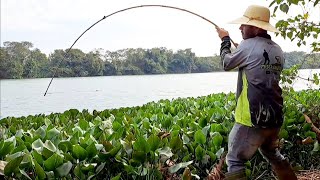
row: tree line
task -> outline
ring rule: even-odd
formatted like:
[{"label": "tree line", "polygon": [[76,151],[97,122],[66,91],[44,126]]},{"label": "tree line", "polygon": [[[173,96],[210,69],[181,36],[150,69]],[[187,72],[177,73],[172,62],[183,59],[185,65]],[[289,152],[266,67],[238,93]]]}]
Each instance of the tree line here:
[{"label": "tree line", "polygon": [[[73,77],[96,76],[125,75],[159,74],[176,73],[197,73],[218,71],[222,71],[221,61],[219,55],[204,57],[198,57],[190,49],[178,50],[175,52],[164,47],[148,49],[138,48],[134,49],[130,48],[115,51],[111,51],[100,49],[96,49],[87,53],[84,52],[79,49],[71,49],[64,59],[67,50],[58,49],[47,56],[37,48],[33,48],[33,44],[27,41],[17,42],[6,41],[0,49],[0,79],[38,78],[52,77],[55,72],[55,77]],[[320,68],[320,54],[307,54],[301,51],[300,52],[294,51],[285,54],[286,61],[285,68],[289,68],[295,64],[302,64],[302,68]]]}]

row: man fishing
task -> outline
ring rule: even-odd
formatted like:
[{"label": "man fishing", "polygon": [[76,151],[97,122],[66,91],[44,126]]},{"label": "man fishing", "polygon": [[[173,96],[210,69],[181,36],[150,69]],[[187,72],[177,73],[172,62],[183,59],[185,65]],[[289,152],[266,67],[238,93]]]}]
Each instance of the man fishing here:
[{"label": "man fishing", "polygon": [[231,52],[231,42],[228,31],[218,27],[216,27],[219,36],[222,40],[220,54],[224,70],[228,71],[233,69],[238,68],[238,80],[236,97],[237,103],[235,113],[235,123],[229,135],[228,146],[228,153],[226,157],[226,162],[228,166],[228,173],[226,173],[226,180],[237,179],[246,179],[245,168],[245,163],[250,160],[257,150],[270,162],[273,170],[280,180],[295,180],[297,178],[288,161],[279,151],[279,132],[283,122],[283,105],[282,90],[279,84],[280,78],[280,74],[283,68],[284,60],[283,52],[279,45],[272,41],[270,36],[266,31],[277,32],[279,31],[269,23],[270,17],[270,12],[268,8],[256,5],[251,5],[246,10],[243,16],[231,22],[234,24],[240,24],[240,29],[242,34],[243,40],[234,52]]}]

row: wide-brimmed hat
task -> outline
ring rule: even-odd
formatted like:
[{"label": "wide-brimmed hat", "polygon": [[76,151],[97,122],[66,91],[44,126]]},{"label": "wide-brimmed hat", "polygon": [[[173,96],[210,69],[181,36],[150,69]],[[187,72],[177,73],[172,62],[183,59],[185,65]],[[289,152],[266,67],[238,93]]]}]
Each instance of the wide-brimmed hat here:
[{"label": "wide-brimmed hat", "polygon": [[270,17],[270,12],[268,8],[263,6],[255,5],[250,5],[246,10],[243,16],[230,22],[232,24],[242,24],[254,26],[268,31],[275,32],[280,32],[276,28],[269,23]]}]

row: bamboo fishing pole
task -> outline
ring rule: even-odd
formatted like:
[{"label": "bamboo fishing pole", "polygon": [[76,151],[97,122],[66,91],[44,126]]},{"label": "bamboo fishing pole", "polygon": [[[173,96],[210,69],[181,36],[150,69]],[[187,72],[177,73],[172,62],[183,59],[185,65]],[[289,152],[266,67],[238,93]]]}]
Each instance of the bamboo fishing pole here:
[{"label": "bamboo fishing pole", "polygon": [[[97,24],[104,20],[105,19],[111,16],[119,13],[122,12],[133,9],[145,7],[155,7],[168,8],[183,11],[199,17],[215,26],[215,28],[219,29],[219,26],[213,22],[206,18],[198,14],[188,10],[181,8],[172,6],[162,5],[137,5],[139,6],[134,6],[122,9],[114,12],[105,16],[104,17],[93,24],[88,28],[77,38],[66,52],[63,57],[58,63],[57,65],[57,69],[55,70],[47,88],[44,94],[45,97],[51,84],[56,74],[57,70],[61,63],[66,57],[72,48],[79,39],[88,31]],[[237,47],[237,44],[231,39],[232,44],[236,47]]]}]

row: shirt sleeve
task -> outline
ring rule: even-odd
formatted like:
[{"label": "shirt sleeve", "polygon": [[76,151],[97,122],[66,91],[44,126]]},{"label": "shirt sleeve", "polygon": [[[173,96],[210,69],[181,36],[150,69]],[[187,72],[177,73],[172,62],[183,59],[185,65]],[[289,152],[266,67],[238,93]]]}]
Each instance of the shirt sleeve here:
[{"label": "shirt sleeve", "polygon": [[240,43],[235,52],[231,52],[230,48],[231,48],[231,41],[229,36],[227,36],[222,39],[222,41],[220,51],[220,55],[222,63],[224,70],[228,71],[238,67],[239,68],[244,67],[246,64],[246,59],[248,58],[249,54],[250,53],[246,53],[246,51],[242,43]]}]

